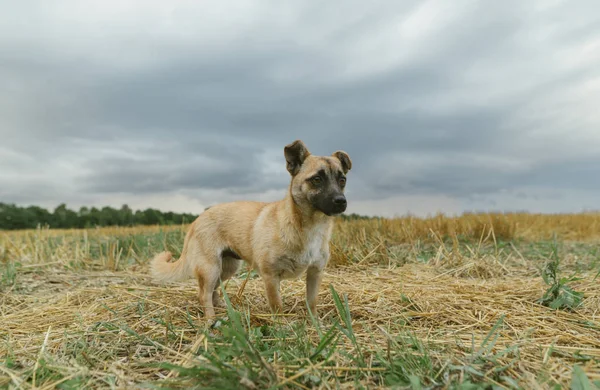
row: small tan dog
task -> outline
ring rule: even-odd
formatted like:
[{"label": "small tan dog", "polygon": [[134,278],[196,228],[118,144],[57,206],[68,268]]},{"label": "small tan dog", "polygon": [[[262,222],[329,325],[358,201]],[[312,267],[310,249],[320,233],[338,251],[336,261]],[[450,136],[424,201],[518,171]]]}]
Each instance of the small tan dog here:
[{"label": "small tan dog", "polygon": [[180,260],[171,263],[172,256],[170,252],[158,253],[151,262],[151,274],[157,281],[173,281],[195,276],[198,280],[200,304],[203,308],[205,317],[214,318],[214,307],[223,305],[218,293],[219,281],[224,281],[237,273],[242,261],[246,261],[256,270],[263,280],[269,305],[273,312],[282,312],[283,307],[280,292],[280,280],[297,278],[306,272],[306,297],[310,311],[316,316],[317,296],[324,269],[329,259],[329,242],[334,224],[334,216],[346,211],[347,203],[344,193],[347,172],[351,169],[352,164],[347,152],[337,151],[330,156],[313,156],[301,140],[296,141],[284,147],[284,155],[291,178],[289,189],[284,199],[271,203],[244,201],[224,203],[207,208],[192,224],[185,238]]}]

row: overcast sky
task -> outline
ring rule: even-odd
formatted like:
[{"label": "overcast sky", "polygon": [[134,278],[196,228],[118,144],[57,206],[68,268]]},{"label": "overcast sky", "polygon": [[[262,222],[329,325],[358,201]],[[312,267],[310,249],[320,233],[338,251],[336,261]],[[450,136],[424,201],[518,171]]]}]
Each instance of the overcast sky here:
[{"label": "overcast sky", "polygon": [[289,181],[282,148],[296,139],[303,139],[312,153],[328,155],[339,149],[347,151],[354,162],[347,184],[349,212],[390,216],[397,214],[457,213],[466,210],[525,210],[537,212],[565,212],[600,208],[600,9],[596,0],[582,1],[363,1],[157,1],[18,1],[0,5],[0,201],[25,205],[34,204],[52,208],[64,201],[72,209],[84,205],[107,205],[198,212],[213,203],[239,199],[274,200],[282,197]]}]

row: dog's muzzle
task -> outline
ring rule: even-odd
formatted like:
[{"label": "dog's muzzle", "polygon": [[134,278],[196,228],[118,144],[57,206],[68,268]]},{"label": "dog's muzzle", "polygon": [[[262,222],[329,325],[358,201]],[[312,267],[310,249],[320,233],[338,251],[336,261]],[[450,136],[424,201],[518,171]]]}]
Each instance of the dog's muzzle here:
[{"label": "dog's muzzle", "polygon": [[346,210],[347,206],[347,201],[344,195],[336,195],[332,200],[333,205],[332,206],[331,211],[332,209],[332,214],[340,214],[344,212]]}]

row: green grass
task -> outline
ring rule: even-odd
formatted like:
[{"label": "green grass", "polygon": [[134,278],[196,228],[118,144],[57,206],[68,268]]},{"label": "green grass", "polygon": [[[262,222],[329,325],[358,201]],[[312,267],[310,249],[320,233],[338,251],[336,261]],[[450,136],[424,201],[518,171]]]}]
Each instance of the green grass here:
[{"label": "green grass", "polygon": [[[241,313],[233,308],[227,294],[223,291],[227,307],[227,318],[218,323],[219,335],[212,334],[210,330],[204,330],[204,335],[212,339],[211,347],[205,351],[201,348],[195,351],[201,363],[188,367],[171,363],[158,363],[156,367],[177,372],[179,378],[152,385],[161,388],[183,387],[196,389],[232,389],[240,387],[274,389],[289,386],[303,386],[309,388],[327,383],[354,383],[357,388],[364,388],[364,382],[386,387],[424,388],[441,385],[450,375],[453,379],[448,383],[455,388],[485,388],[495,384],[486,382],[480,368],[486,364],[495,363],[498,356],[509,354],[512,350],[505,350],[493,355],[490,351],[494,343],[492,337],[499,324],[497,323],[482,345],[474,349],[469,364],[465,366],[444,365],[429,355],[429,347],[410,334],[405,337],[393,337],[386,332],[389,342],[387,347],[372,351],[375,358],[368,369],[361,350],[368,346],[361,346],[352,332],[352,321],[348,301],[340,297],[334,288],[330,286],[335,302],[337,319],[323,328],[316,321],[290,324],[276,322],[271,326],[252,327],[248,313]],[[342,354],[354,363],[352,373],[335,374],[335,354]],[[289,372],[295,374],[282,381],[277,378],[275,366],[289,367]],[[319,336],[315,340],[308,336],[310,327],[317,327]],[[339,347],[344,340],[355,347],[348,350]],[[503,380],[499,374],[499,384]]]},{"label": "green grass", "polygon": [[582,292],[575,291],[568,283],[572,283],[581,279],[573,275],[564,278],[559,275],[560,271],[560,259],[558,245],[554,240],[552,247],[552,251],[550,255],[550,259],[547,263],[542,271],[542,277],[544,281],[549,287],[546,291],[543,296],[538,302],[553,309],[557,309],[572,310],[578,308],[582,304],[584,296]]},{"label": "green grass", "polygon": [[0,285],[3,287],[10,287],[15,285],[17,277],[17,270],[20,264],[19,262],[12,261],[8,261],[1,265]]},{"label": "green grass", "polygon": [[[573,315],[571,335],[589,331],[584,337],[595,337],[600,331],[600,324],[593,317],[574,316],[591,309],[585,303],[598,292],[589,287],[600,267],[598,243],[502,238],[481,241],[468,236],[417,238],[408,243],[383,230],[351,230],[335,237],[336,255],[346,267],[349,279],[322,286],[324,307],[318,318],[302,315],[304,308],[298,308],[293,316],[268,317],[255,308],[230,300],[231,289],[221,289],[228,307],[211,328],[202,323],[193,286],[150,288],[145,277],[147,262],[157,252],[168,249],[178,258],[185,232],[174,227],[155,229],[107,229],[65,232],[39,230],[3,235],[0,241],[0,304],[4,318],[31,326],[25,330],[0,326],[0,389],[52,386],[58,389],[139,387],[143,388],[262,389],[293,388],[528,389],[520,362],[538,358],[540,370],[527,372],[542,388],[565,387],[591,389],[598,386],[597,378],[586,374],[600,372],[599,358],[593,351],[552,348],[536,350],[535,324],[516,325],[509,309],[482,313],[458,306],[456,334],[454,343],[444,328],[436,328],[435,316],[440,307],[426,307],[428,291],[451,279],[434,279],[441,275],[452,275],[452,280],[496,287],[514,280],[539,283],[543,288],[515,303],[529,306],[548,305],[540,312],[549,317]],[[353,274],[386,275],[387,269],[401,269],[405,266],[428,270],[431,281],[417,286],[415,281],[392,279],[377,286],[400,291],[397,295],[401,311],[371,313],[359,304],[361,293],[349,294]],[[571,374],[557,379],[545,361],[551,360]],[[569,329],[557,329],[556,333],[569,333]],[[471,342],[458,336],[471,335]],[[585,295],[577,294],[587,285]],[[245,269],[237,277],[246,278]],[[371,286],[352,286],[358,290]],[[259,277],[252,271],[251,280]]]}]

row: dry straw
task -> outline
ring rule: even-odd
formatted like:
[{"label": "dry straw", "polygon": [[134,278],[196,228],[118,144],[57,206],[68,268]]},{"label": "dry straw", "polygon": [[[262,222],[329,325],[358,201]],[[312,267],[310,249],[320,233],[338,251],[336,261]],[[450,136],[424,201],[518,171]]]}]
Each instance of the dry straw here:
[{"label": "dry straw", "polygon": [[[337,378],[352,377],[353,372],[361,370],[368,374],[365,384],[372,388],[382,385],[375,380],[383,368],[372,365],[373,352],[388,349],[391,342],[402,343],[412,335],[428,346],[432,359],[442,367],[466,365],[500,317],[504,320],[490,355],[511,347],[513,352],[495,361],[505,369],[504,375],[516,379],[526,388],[540,388],[540,373],[568,388],[574,364],[580,364],[590,380],[600,380],[600,283],[593,279],[594,273],[581,273],[582,279],[571,284],[573,288],[586,294],[583,305],[575,311],[551,310],[536,303],[547,289],[529,255],[509,246],[510,252],[503,253],[497,242],[506,238],[547,239],[557,232],[563,240],[596,241],[600,232],[600,218],[597,214],[569,216],[534,216],[520,214],[512,216],[487,216],[471,215],[454,219],[439,216],[428,220],[412,218],[393,220],[343,222],[338,225],[332,248],[332,266],[328,268],[320,295],[319,309],[325,323],[338,316],[328,285],[348,297],[354,332],[368,363],[361,368],[343,354],[335,353],[336,366],[322,364],[302,368],[274,360],[271,364],[281,384],[302,388],[299,378],[311,372],[335,372]],[[214,340],[199,333],[195,326],[199,324],[196,285],[192,281],[165,286],[155,284],[148,278],[146,265],[141,262],[122,271],[113,271],[128,253],[109,251],[102,256],[105,265],[102,271],[90,269],[67,270],[59,265],[68,263],[68,256],[79,256],[85,263],[86,241],[79,241],[78,248],[56,246],[50,254],[40,245],[40,235],[57,236],[83,233],[48,230],[35,238],[28,232],[4,234],[2,244],[3,256],[21,259],[19,282],[24,289],[4,288],[0,297],[0,357],[13,359],[14,365],[0,364],[0,386],[7,385],[12,388],[53,388],[81,375],[88,378],[90,387],[109,387],[110,378],[116,378],[117,387],[127,388],[143,382],[178,376],[174,371],[162,370],[145,364],[166,361],[191,366],[199,362],[194,350],[209,349]],[[236,309],[250,312],[251,326],[271,325],[275,320],[290,323],[305,320],[304,283],[300,280],[281,284],[286,313],[277,319],[269,315],[261,279],[240,277],[227,283],[227,290]],[[35,377],[23,382],[21,372],[42,364],[62,373],[62,377]],[[86,239],[91,235],[126,236],[132,229],[86,231]],[[420,260],[426,242],[432,249],[430,259]],[[342,340],[341,350],[350,351],[355,347],[347,340]],[[565,260],[566,268],[580,260],[572,255]],[[169,337],[169,322],[180,332],[175,337]],[[318,338],[314,327],[307,325],[310,337]],[[160,231],[154,227],[141,229],[150,234]],[[86,364],[73,358],[79,351]],[[494,367],[484,374],[492,381]],[[470,244],[463,246],[461,237],[468,237]],[[166,319],[161,324],[152,318]],[[348,379],[347,386],[353,388],[352,380]]]}]

